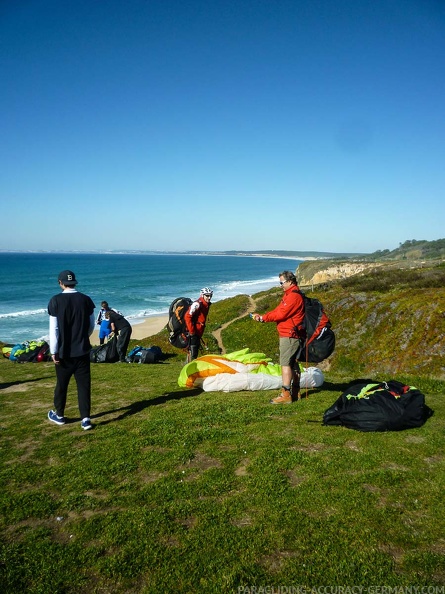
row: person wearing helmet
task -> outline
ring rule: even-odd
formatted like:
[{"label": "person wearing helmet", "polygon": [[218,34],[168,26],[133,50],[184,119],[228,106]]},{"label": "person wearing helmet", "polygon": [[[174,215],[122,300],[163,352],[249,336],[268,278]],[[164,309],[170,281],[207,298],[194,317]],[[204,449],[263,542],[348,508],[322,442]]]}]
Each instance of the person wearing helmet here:
[{"label": "person wearing helmet", "polygon": [[185,321],[189,335],[189,348],[190,360],[197,359],[198,355],[201,338],[204,332],[208,313],[211,304],[210,302],[214,292],[208,287],[203,287],[200,292],[200,297],[192,303],[185,315]]}]

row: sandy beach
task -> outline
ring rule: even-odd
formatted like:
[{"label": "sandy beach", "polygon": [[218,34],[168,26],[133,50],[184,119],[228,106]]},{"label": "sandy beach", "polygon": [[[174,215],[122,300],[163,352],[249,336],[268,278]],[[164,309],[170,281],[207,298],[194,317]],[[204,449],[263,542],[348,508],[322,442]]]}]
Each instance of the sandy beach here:
[{"label": "sandy beach", "polygon": [[[164,328],[168,321],[168,316],[164,315],[162,316],[154,316],[147,318],[140,323],[132,324],[132,339],[140,340],[158,333]],[[98,345],[99,341],[98,334],[99,330],[99,326],[97,326],[90,339],[91,345]]]}]

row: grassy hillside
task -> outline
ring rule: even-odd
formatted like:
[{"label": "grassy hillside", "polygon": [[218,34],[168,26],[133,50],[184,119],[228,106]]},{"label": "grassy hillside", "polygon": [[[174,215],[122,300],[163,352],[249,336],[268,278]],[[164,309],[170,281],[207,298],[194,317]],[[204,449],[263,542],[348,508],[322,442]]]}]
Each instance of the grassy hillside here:
[{"label": "grassy hillside", "polygon": [[[364,274],[341,280],[307,294],[319,298],[325,306],[336,334],[336,351],[327,364],[321,366],[339,373],[348,374],[351,378],[366,374],[382,375],[397,374],[445,379],[445,266],[426,269],[408,270],[403,269],[380,271],[378,276]],[[278,357],[278,344],[274,324],[256,325],[247,317],[229,326],[222,334],[224,344],[229,351],[247,347],[265,353],[276,361]],[[256,296],[258,313],[263,313],[277,304],[281,297],[281,289],[275,289]]]},{"label": "grassy hillside", "polygon": [[443,266],[445,261],[445,238],[433,241],[408,240],[392,251],[386,249],[377,251],[371,254],[343,256],[339,254],[335,258],[311,260],[303,262],[298,266],[297,275],[301,283],[311,284],[315,275],[330,270],[330,280],[332,280],[332,273],[338,268],[338,278],[355,274],[354,267],[360,272],[363,268],[367,268],[365,275],[380,275],[382,270],[393,271],[437,267]]},{"label": "grassy hillside", "polygon": [[397,248],[391,251],[389,250],[380,250],[366,256],[370,259],[395,260],[419,260],[445,259],[445,238],[432,241],[420,240],[407,240]]},{"label": "grassy hillside", "polygon": [[[445,583],[443,494],[445,487],[443,444],[444,389],[445,289],[427,285],[427,274],[414,279],[403,274],[397,280],[371,277],[339,282],[318,293],[332,319],[338,342],[335,354],[325,365],[325,384],[295,405],[270,406],[271,392],[206,393],[178,388],[177,381],[185,356],[168,344],[166,330],[139,343],[160,345],[167,357],[158,365],[93,364],[93,431],[81,432],[74,385],[69,394],[66,426],[50,425],[46,417],[51,404],[55,377],[52,363],[20,364],[0,359],[0,427],[4,447],[0,450],[0,592],[7,594],[163,594],[226,594],[284,589],[307,592],[314,587],[411,588],[424,586],[442,588]],[[365,376],[415,381],[434,414],[423,427],[399,432],[365,433],[322,425],[323,412],[339,397],[351,380]],[[247,295],[213,304],[205,339],[211,352],[219,348],[211,332],[220,329],[227,351],[246,346],[277,358],[277,335],[273,324],[254,324],[246,314],[253,303]],[[272,308],[280,298],[281,289],[255,294],[257,312]]]}]

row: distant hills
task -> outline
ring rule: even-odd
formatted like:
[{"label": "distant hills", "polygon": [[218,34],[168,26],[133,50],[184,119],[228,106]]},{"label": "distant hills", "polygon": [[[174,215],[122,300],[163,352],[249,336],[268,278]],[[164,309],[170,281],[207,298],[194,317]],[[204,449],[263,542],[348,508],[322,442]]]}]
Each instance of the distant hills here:
[{"label": "distant hills", "polygon": [[389,250],[379,250],[366,256],[366,259],[373,260],[424,260],[441,259],[445,258],[445,238],[432,241],[420,240],[407,240],[397,248],[391,251]]},{"label": "distant hills", "polygon": [[260,256],[284,258],[307,259],[317,259],[340,258],[363,257],[367,256],[369,254],[355,253],[339,253],[329,252],[307,251],[277,250],[231,250],[229,251],[211,251],[207,252],[199,251],[188,251],[187,254],[201,254],[233,256]]},{"label": "distant hills", "polygon": [[376,251],[372,253],[361,253],[314,251],[272,250],[233,250],[223,251],[187,250],[183,251],[139,250],[22,250],[4,250],[0,249],[0,253],[18,252],[35,253],[81,253],[90,254],[94,253],[109,254],[177,254],[200,255],[247,256],[285,258],[291,258],[303,260],[319,260],[324,259],[369,261],[422,260],[445,259],[445,238],[432,241],[420,240],[407,240],[397,248],[393,250],[385,249]]},{"label": "distant hills", "polygon": [[[364,261],[416,260],[422,260],[445,259],[445,238],[432,241],[420,240],[407,240],[397,248],[393,250],[386,249],[377,251],[372,253],[343,253],[308,251],[274,250],[262,250],[244,251],[236,250],[216,252],[207,252],[213,254],[239,256],[263,256],[302,259],[334,259],[339,260],[350,259]],[[189,253],[206,253],[205,252],[186,252]]]}]

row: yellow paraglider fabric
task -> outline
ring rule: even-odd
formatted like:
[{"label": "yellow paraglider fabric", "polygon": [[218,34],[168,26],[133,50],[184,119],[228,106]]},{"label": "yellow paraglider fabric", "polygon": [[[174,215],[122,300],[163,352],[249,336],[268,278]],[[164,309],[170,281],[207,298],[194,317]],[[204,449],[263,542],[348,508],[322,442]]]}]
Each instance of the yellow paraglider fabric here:
[{"label": "yellow paraglider fabric", "polygon": [[185,365],[181,371],[178,381],[179,387],[194,387],[195,380],[201,379],[223,373],[235,374],[238,373],[262,373],[275,376],[281,376],[281,366],[276,364],[271,363],[271,359],[266,357],[265,353],[249,353],[249,348],[223,355],[207,355],[198,358]]}]

